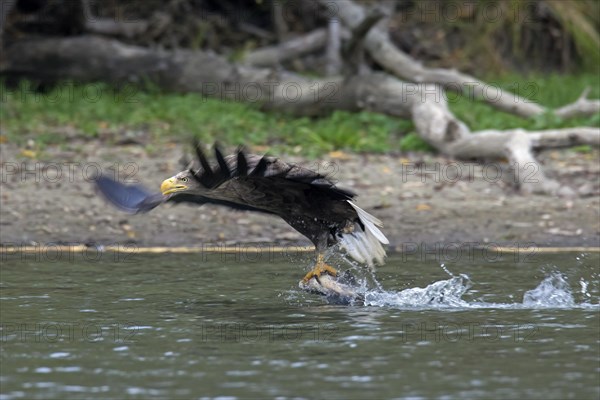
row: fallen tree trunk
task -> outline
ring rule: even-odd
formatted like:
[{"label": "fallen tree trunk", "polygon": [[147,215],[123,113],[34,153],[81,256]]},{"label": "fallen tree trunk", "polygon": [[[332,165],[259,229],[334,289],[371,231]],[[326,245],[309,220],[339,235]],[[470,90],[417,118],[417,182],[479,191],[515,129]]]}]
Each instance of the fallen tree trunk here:
[{"label": "fallen tree trunk", "polygon": [[[403,117],[410,117],[402,82],[383,74],[372,74],[347,78],[312,79],[278,69],[258,68],[234,64],[215,54],[196,51],[165,51],[127,45],[118,41],[96,36],[79,36],[68,38],[22,40],[5,49],[0,66],[0,73],[6,76],[23,77],[46,83],[55,83],[64,80],[74,80],[80,82],[92,82],[101,81],[116,84],[140,84],[148,80],[167,90],[177,92],[194,92],[220,99],[254,103],[265,109],[312,116],[324,115],[338,109],[353,111],[369,108],[376,112]],[[37,67],[44,64],[43,70]]]},{"label": "fallen tree trunk", "polygon": [[[312,79],[276,69],[250,67],[231,63],[212,53],[186,51],[163,51],[127,45],[117,41],[94,36],[82,36],[62,39],[36,39],[20,41],[7,48],[0,63],[0,73],[7,76],[24,77],[48,83],[70,80],[82,82],[104,81],[116,84],[139,83],[149,80],[170,91],[181,92],[194,92],[221,99],[254,103],[265,109],[311,116],[322,115],[335,110],[359,111],[366,110],[404,118],[412,118],[419,135],[441,152],[457,158],[508,158],[515,169],[515,183],[525,192],[547,193],[573,195],[573,191],[547,178],[531,152],[532,148],[537,148],[600,143],[600,128],[581,128],[566,130],[541,131],[530,134],[522,130],[470,132],[469,128],[454,116],[448,108],[442,88],[438,85],[405,83],[386,73],[366,73],[345,78]],[[535,179],[531,179],[530,169],[533,164],[535,171]]]}]

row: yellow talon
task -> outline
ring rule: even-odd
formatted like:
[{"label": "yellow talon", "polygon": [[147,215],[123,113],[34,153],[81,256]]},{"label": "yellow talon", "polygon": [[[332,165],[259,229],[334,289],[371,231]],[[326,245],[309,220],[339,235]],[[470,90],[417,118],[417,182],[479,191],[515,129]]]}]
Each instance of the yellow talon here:
[{"label": "yellow talon", "polygon": [[317,258],[317,262],[314,268],[309,272],[305,276],[302,280],[302,284],[307,284],[313,277],[317,278],[323,274],[323,273],[327,273],[333,276],[337,276],[337,270],[324,262],[324,258],[322,254],[319,254]]}]

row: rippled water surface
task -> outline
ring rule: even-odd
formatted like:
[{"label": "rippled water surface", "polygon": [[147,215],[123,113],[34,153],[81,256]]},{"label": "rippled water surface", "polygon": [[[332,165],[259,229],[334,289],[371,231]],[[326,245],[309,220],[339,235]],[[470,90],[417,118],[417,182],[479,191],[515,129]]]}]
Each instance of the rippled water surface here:
[{"label": "rippled water surface", "polygon": [[166,254],[151,256],[116,257],[108,253],[97,256],[7,256],[2,261],[0,281],[1,399],[26,398],[193,398],[226,396],[234,398],[263,397],[353,399],[364,398],[597,399],[600,395],[599,253],[540,255],[517,260],[511,255],[495,258],[462,258],[442,267],[434,258],[393,256],[376,272],[380,288],[370,278],[363,290],[366,305],[332,305],[322,296],[301,291],[296,285],[310,265],[310,255],[257,257],[213,254],[207,256]]}]

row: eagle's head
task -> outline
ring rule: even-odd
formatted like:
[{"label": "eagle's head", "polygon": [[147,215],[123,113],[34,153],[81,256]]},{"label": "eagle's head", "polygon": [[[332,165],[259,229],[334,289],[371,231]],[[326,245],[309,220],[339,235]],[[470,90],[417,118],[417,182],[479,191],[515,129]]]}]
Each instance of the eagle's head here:
[{"label": "eagle's head", "polygon": [[175,193],[180,193],[184,192],[189,193],[196,193],[202,191],[202,187],[198,181],[192,174],[189,170],[185,170],[176,174],[172,177],[167,179],[162,182],[160,189],[163,195],[167,195]]}]

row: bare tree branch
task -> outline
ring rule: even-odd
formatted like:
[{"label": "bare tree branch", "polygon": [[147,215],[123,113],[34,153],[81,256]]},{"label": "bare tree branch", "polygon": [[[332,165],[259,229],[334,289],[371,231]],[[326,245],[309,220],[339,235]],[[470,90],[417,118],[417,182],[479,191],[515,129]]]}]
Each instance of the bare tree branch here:
[{"label": "bare tree branch", "polygon": [[294,58],[317,51],[325,47],[327,39],[327,31],[321,28],[313,31],[303,36],[291,39],[275,46],[270,46],[257,49],[248,53],[244,58],[244,62],[248,65],[259,67],[262,66],[273,66]]},{"label": "bare tree branch", "polygon": [[81,0],[82,7],[85,18],[85,30],[90,33],[111,36],[130,38],[138,37],[142,35],[147,35],[152,37],[156,37],[166,29],[171,22],[171,16],[162,12],[155,12],[149,20],[120,21],[110,18],[103,18],[93,15],[89,0]]},{"label": "bare tree branch", "polygon": [[273,39],[274,36],[273,33],[267,30],[245,22],[240,22],[238,26],[241,31],[262,39],[269,40]]},{"label": "bare tree branch", "polygon": [[328,19],[328,30],[326,50],[326,76],[332,76],[339,75],[342,67],[341,54],[341,30],[340,21],[333,17]]},{"label": "bare tree branch", "polygon": [[514,181],[523,193],[542,193],[573,197],[576,193],[570,188],[563,186],[546,176],[540,164],[535,160],[532,149],[541,149],[565,145],[588,144],[600,145],[600,128],[572,128],[556,130],[528,132],[522,129],[506,130],[485,130],[471,133],[468,128],[451,113],[447,106],[441,87],[430,84],[423,84],[418,96],[413,97],[418,100],[411,108],[413,121],[420,136],[442,153],[461,159],[498,159],[507,158],[513,168]]},{"label": "bare tree branch", "polygon": [[[433,83],[438,84],[447,89],[468,95],[483,101],[500,110],[528,118],[549,112],[547,108],[515,94],[491,85],[471,76],[455,70],[435,68],[428,68],[399,49],[393,44],[387,32],[377,25],[367,33],[364,42],[365,47],[373,58],[377,62],[388,71],[399,78],[418,83]],[[339,17],[349,29],[354,30],[367,18],[367,13],[362,6],[351,0],[318,0],[324,5],[331,9],[334,4]],[[579,103],[577,107],[557,110],[556,115],[564,117],[570,117],[578,115],[587,115],[600,111],[600,101],[588,101],[585,106]]]},{"label": "bare tree branch", "polygon": [[573,103],[564,106],[554,111],[556,115],[564,119],[579,116],[588,116],[600,112],[600,100],[591,100],[587,99],[590,89],[586,88],[578,99]]},{"label": "bare tree branch", "polygon": [[283,0],[274,0],[272,3],[272,15],[276,33],[279,41],[283,41],[288,33],[288,28],[287,23],[284,16],[284,7],[282,3]]},{"label": "bare tree branch", "polygon": [[385,15],[383,13],[380,9],[376,8],[369,13],[362,21],[359,25],[353,28],[351,33],[351,37],[349,41],[345,47],[344,45],[344,53],[351,54],[355,52],[357,48],[364,39],[366,35],[376,23],[380,21]]},{"label": "bare tree branch", "polygon": [[371,28],[385,16],[383,12],[379,8],[375,8],[356,28],[352,30],[350,39],[347,44],[342,47],[342,56],[351,74],[357,73],[362,74],[368,71],[367,67],[364,60],[364,47],[363,43],[365,35],[371,30]]},{"label": "bare tree branch", "polygon": [[529,131],[528,134],[530,135],[532,142],[532,147],[537,148],[570,147],[578,145],[585,145],[600,146],[600,129],[589,127],[578,127],[574,128],[567,128],[554,130],[534,131]]},{"label": "bare tree branch", "polygon": [[147,30],[149,25],[147,21],[139,20],[141,21],[134,21],[126,23],[118,22],[112,19],[106,18],[96,18],[86,20],[85,29],[91,33],[112,36],[116,36],[128,38],[132,38],[141,35]]}]

